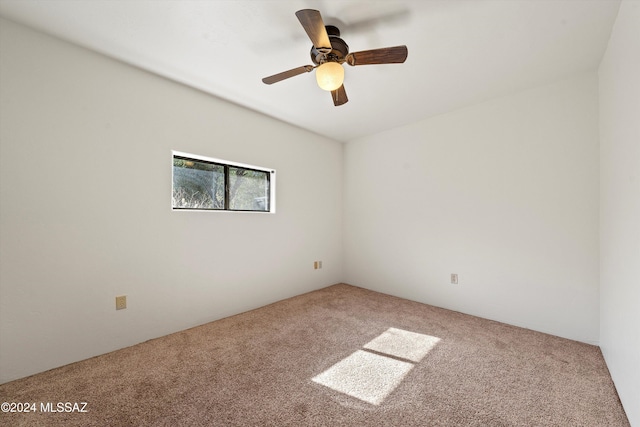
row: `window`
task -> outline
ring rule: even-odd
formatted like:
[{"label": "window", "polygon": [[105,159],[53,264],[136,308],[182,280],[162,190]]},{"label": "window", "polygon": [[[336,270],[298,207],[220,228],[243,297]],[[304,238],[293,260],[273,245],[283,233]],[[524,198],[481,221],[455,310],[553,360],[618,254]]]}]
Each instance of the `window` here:
[{"label": "window", "polygon": [[270,169],[178,152],[173,151],[173,160],[172,206],[174,210],[240,211],[265,212],[275,213],[275,171]]}]

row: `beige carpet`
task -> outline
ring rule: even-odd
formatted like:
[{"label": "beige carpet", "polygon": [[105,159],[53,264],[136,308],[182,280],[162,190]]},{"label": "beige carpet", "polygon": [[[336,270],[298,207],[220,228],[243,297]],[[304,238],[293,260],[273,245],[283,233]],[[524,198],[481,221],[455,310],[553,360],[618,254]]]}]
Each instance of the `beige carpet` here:
[{"label": "beige carpet", "polygon": [[[58,425],[71,426],[500,426],[629,426],[599,348],[342,284],[282,301],[262,308],[6,384],[0,385],[1,402],[36,402],[38,413],[0,413],[0,424],[14,426]],[[40,402],[87,402],[86,413],[42,413]]]}]

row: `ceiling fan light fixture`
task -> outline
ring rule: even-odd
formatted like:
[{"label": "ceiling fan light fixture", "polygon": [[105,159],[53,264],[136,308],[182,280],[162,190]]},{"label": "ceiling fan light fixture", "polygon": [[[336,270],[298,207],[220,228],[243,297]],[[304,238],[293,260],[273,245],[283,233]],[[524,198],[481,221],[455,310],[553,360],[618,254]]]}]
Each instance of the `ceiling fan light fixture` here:
[{"label": "ceiling fan light fixture", "polygon": [[313,44],[309,54],[314,65],[305,65],[266,77],[262,79],[263,83],[269,85],[298,75],[316,70],[317,83],[320,88],[331,93],[333,103],[336,107],[344,104],[349,101],[343,84],[344,78],[344,71],[343,64],[346,63],[350,66],[373,64],[392,64],[405,62],[409,51],[405,45],[354,52],[349,53],[349,47],[340,37],[340,32],[337,27],[330,25],[325,25],[318,10],[310,9],[298,10],[295,14]]},{"label": "ceiling fan light fixture", "polygon": [[332,91],[336,90],[342,86],[344,79],[344,69],[342,65],[337,62],[330,62],[332,61],[321,64],[316,70],[316,75],[318,86],[322,89],[328,91]]}]

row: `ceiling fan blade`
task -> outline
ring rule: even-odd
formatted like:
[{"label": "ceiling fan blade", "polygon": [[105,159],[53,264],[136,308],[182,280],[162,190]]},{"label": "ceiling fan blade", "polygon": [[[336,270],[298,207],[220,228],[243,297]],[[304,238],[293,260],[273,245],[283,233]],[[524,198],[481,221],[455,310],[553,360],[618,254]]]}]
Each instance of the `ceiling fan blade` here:
[{"label": "ceiling fan blade", "polygon": [[276,74],[262,79],[263,83],[268,84],[272,84],[295,76],[303,73],[312,71],[316,67],[309,65],[298,67],[293,69]]},{"label": "ceiling fan blade", "polygon": [[341,85],[337,90],[331,91],[332,98],[333,100],[334,106],[339,106],[344,104],[348,102],[348,100],[344,86],[345,85]]},{"label": "ceiling fan blade", "polygon": [[304,9],[296,12],[295,14],[315,47],[320,53],[329,53],[332,49],[328,34],[319,11],[311,9]]},{"label": "ceiling fan blade", "polygon": [[408,55],[408,50],[406,45],[384,48],[355,52],[354,52],[347,55],[345,59],[348,64],[353,66],[358,65],[380,64],[401,63],[405,62]]}]

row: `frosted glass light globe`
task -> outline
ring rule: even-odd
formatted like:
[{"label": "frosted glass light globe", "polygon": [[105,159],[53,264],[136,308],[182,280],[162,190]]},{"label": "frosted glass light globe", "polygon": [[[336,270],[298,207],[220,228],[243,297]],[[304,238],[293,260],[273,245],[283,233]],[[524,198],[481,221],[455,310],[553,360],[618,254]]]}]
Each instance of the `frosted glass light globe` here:
[{"label": "frosted glass light globe", "polygon": [[327,91],[332,91],[338,89],[343,84],[344,78],[344,69],[341,64],[334,62],[325,62],[316,69],[316,74],[317,82],[320,88]]}]

